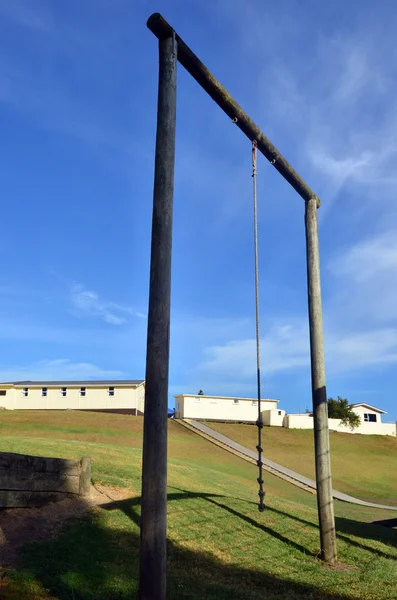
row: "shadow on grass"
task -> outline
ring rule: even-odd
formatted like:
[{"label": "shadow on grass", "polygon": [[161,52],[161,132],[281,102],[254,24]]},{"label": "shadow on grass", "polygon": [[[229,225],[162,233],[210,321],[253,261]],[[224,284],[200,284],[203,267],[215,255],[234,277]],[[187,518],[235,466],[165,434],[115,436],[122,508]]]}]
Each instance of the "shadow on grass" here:
[{"label": "shadow on grass", "polygon": [[380,525],[384,527],[391,528],[396,528],[397,526],[397,518],[392,518],[394,519],[390,519],[374,521],[373,522],[372,524],[376,525]]},{"label": "shadow on grass", "polygon": [[[5,600],[45,599],[49,596],[36,590],[47,590],[53,599],[66,600],[130,600],[137,598],[139,569],[139,525],[140,497],[102,505],[109,514],[104,520],[102,511],[91,512],[86,519],[69,524],[53,541],[26,546],[21,570],[11,577],[9,589],[3,594],[0,588],[0,597]],[[168,581],[167,598],[174,600],[182,599],[197,600],[257,600],[262,597],[277,600],[287,599],[348,600],[352,597],[337,590],[334,594],[321,589],[321,575],[317,571],[325,568],[313,562],[313,585],[293,580],[294,572],[274,575],[266,572],[266,566],[260,558],[261,572],[250,568],[228,564],[219,560],[211,553],[195,551],[168,540]],[[204,494],[181,491],[167,495],[169,501],[195,499],[202,499],[299,551],[308,555],[308,550],[244,514],[227,505],[225,497],[217,494]],[[372,526],[339,518],[338,527],[344,526],[344,532],[362,536],[362,527]],[[272,508],[267,510],[293,519],[310,526],[316,526],[310,522]],[[134,524],[127,526],[119,511],[125,514]],[[353,542],[359,547],[372,552],[372,548]],[[393,557],[381,552],[380,556]],[[349,544],[353,541],[343,536]]]},{"label": "shadow on grass", "polygon": [[[342,534],[346,534],[365,539],[380,541],[386,545],[397,546],[397,533],[384,527],[380,527],[380,522],[376,523],[366,523],[341,517],[335,517],[335,522],[337,534],[337,539],[341,539],[351,546],[356,547],[369,552],[377,556],[388,559],[396,559],[395,554],[390,554],[379,549],[368,546],[350,538]],[[303,519],[277,509],[267,506],[267,510],[292,519],[300,523],[308,526],[318,528],[317,524]]]},{"label": "shadow on grass", "polygon": [[[359,548],[386,559],[396,559],[395,554],[390,554],[379,549],[368,546],[350,538],[343,534],[353,535],[360,538],[378,541],[390,546],[397,546],[397,532],[390,528],[397,526],[397,519],[370,523],[366,523],[349,519],[342,517],[335,517],[335,521],[337,533],[337,538],[344,541],[352,546]],[[306,548],[296,543],[268,527],[267,527],[248,516],[240,513],[216,499],[225,498],[224,496],[212,494],[193,494],[186,490],[179,489],[179,494],[168,494],[168,500],[192,497],[199,497],[207,501],[220,507],[272,536],[306,554],[313,554]],[[317,524],[272,507],[266,505],[266,510],[275,514],[292,519],[303,525],[318,528]],[[257,506],[255,502],[248,502],[250,505]],[[388,524],[381,527],[384,523]]]},{"label": "shadow on grass", "polygon": [[[256,527],[272,537],[293,547],[297,550],[305,554],[313,554],[303,546],[287,538],[281,534],[267,526],[219,501],[214,499],[226,498],[218,494],[196,493],[181,490],[179,493],[169,493],[167,497],[169,501],[182,500],[191,498],[198,499],[202,499],[224,510],[230,514],[243,520],[250,525]],[[114,508],[121,510],[139,526],[140,524],[139,516],[134,510],[134,506],[141,504],[139,499],[123,501],[117,503],[103,506],[106,510],[111,510]]]}]

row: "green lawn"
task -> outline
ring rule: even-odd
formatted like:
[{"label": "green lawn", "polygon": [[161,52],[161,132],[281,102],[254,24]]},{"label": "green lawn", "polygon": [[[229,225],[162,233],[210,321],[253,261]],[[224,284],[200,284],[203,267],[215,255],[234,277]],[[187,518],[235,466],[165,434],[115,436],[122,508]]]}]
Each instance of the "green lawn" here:
[{"label": "green lawn", "polygon": [[[333,487],[338,490],[365,500],[397,506],[397,438],[389,436],[365,435],[330,432],[332,465]],[[265,427],[262,432],[264,456],[311,478],[315,478],[313,432],[309,430],[296,430],[273,427]],[[210,427],[247,447],[254,449],[257,443],[257,428],[253,425],[218,423],[207,423]]]},{"label": "green lawn", "polygon": [[[254,466],[222,450],[171,421],[169,427],[168,580],[168,598],[200,600],[317,599],[397,599],[397,531],[370,524],[372,520],[396,517],[395,513],[371,510],[336,502],[340,568],[332,571],[317,558],[319,547],[316,507],[316,497],[277,478],[266,474],[267,510],[259,514],[256,504],[257,495],[256,470]],[[21,565],[17,571],[9,570],[0,582],[1,600],[55,599],[70,600],[124,600],[136,598],[139,550],[139,504],[142,428],[142,418],[79,412],[38,413],[10,413],[0,413],[0,450],[77,458],[87,454],[93,457],[93,481],[128,488],[131,498],[93,509],[88,519],[68,523],[55,539],[25,547]]]}]

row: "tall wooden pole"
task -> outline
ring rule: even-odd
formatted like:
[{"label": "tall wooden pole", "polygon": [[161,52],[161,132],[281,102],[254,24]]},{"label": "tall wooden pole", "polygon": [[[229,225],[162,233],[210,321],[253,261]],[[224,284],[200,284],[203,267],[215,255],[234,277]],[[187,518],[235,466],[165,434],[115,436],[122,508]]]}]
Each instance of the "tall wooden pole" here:
[{"label": "tall wooden pole", "polygon": [[167,500],[167,447],[170,314],[172,227],[175,147],[176,105],[176,78],[177,44],[174,36],[159,41],[159,79],[152,231],[146,370],[146,384],[144,418],[140,554],[140,579],[139,600],[166,600],[166,522]]},{"label": "tall wooden pole", "polygon": [[305,220],[307,259],[308,300],[309,314],[313,408],[314,426],[315,458],[318,512],[319,517],[321,552],[322,558],[331,565],[337,561],[336,537],[332,489],[330,450],[324,353],[320,272],[317,209],[317,198],[306,201]]}]

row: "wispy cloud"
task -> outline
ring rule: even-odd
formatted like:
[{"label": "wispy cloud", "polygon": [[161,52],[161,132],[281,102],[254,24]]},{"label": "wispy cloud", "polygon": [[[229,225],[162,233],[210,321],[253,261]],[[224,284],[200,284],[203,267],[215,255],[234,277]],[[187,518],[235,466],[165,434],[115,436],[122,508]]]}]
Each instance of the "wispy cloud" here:
[{"label": "wispy cloud", "polygon": [[[314,29],[311,11],[301,11],[291,6],[289,11],[275,11],[257,2],[237,2],[238,9],[230,13],[227,2],[221,0],[217,4],[222,10],[223,17],[231,20],[239,36],[244,60],[255,66],[259,89],[258,100],[261,106],[266,97],[266,113],[262,113],[263,121],[276,133],[275,144],[280,140],[288,148],[291,159],[324,201],[322,214],[328,209],[346,185],[360,186],[361,201],[373,195],[374,187],[380,185],[396,189],[397,179],[389,174],[395,173],[397,166],[397,120],[395,116],[394,99],[397,92],[396,75],[396,50],[394,42],[395,20],[391,19],[386,25],[381,19],[366,23],[357,16],[355,25],[347,30],[341,25],[336,33],[331,27],[316,27],[311,40],[310,53],[302,49],[294,55],[290,50],[295,44],[300,47],[308,29]],[[388,191],[378,189],[376,199],[384,198]],[[262,57],[272,56],[271,66]]]},{"label": "wispy cloud", "polygon": [[397,268],[397,229],[390,229],[363,238],[353,245],[348,245],[340,250],[328,263],[328,271],[331,277],[335,290],[328,302],[328,311],[331,319],[350,323],[350,327],[355,323],[359,323],[364,328],[376,326],[379,322],[397,324],[397,283],[395,275]]},{"label": "wispy cloud", "polygon": [[[324,304],[325,324],[325,353],[327,372],[332,376],[345,373],[357,373],[364,369],[373,369],[397,364],[397,285],[394,280],[397,267],[397,230],[377,233],[341,250],[328,261],[326,271],[331,278],[332,293],[327,297]],[[256,364],[256,352],[254,337],[233,338],[232,334],[218,343],[209,344],[203,350],[202,359],[196,370],[196,380],[216,388],[220,386],[232,390],[238,383],[246,385],[255,378]],[[262,329],[265,333],[261,339],[262,371],[264,377],[307,369],[310,363],[308,322],[306,316],[280,319],[266,330],[266,322]],[[236,372],[239,376],[236,383]]]},{"label": "wispy cloud", "polygon": [[110,324],[115,325],[120,325],[126,323],[128,316],[133,316],[141,319],[145,319],[146,315],[140,311],[136,311],[130,307],[112,302],[102,300],[99,295],[95,292],[87,289],[83,286],[79,284],[74,284],[71,289],[70,295],[75,314],[82,316],[90,316],[97,317]]},{"label": "wispy cloud", "polygon": [[37,380],[63,380],[96,379],[101,378],[106,379],[126,377],[126,373],[120,370],[106,369],[94,364],[87,362],[76,362],[63,358],[58,359],[46,360],[41,360],[31,364],[5,367],[0,366],[0,381]]},{"label": "wispy cloud", "polygon": [[[397,328],[385,328],[361,332],[325,330],[325,348],[327,372],[332,375],[350,372],[364,368],[383,366],[397,363]],[[225,381],[230,390],[234,388],[237,372],[239,384],[247,385],[255,380],[256,368],[256,350],[254,338],[227,342],[221,345],[209,346],[204,350],[204,359],[197,369],[197,379],[207,384],[225,387]],[[287,324],[274,327],[261,339],[262,361],[262,374],[264,378],[284,372],[285,373],[308,368],[310,363],[308,325],[303,318],[301,323]]]},{"label": "wispy cloud", "polygon": [[[309,361],[308,350],[308,332],[302,324],[282,324],[272,327],[269,331],[261,340],[261,351],[264,374],[271,374],[281,371],[307,366]],[[224,379],[231,376],[234,380],[237,371],[242,379],[254,376],[256,371],[256,341],[252,338],[242,340],[230,341],[224,344],[207,347],[204,351],[204,361],[198,369],[208,375]]]},{"label": "wispy cloud", "polygon": [[376,277],[389,277],[397,268],[397,230],[392,230],[370,236],[347,248],[339,252],[329,263],[328,268],[333,275],[339,277],[345,277],[355,283],[366,282]]}]

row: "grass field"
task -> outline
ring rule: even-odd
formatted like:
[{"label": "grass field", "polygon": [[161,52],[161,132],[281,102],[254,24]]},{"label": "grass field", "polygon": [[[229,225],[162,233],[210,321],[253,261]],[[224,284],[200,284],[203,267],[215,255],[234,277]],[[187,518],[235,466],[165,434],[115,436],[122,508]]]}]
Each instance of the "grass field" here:
[{"label": "grass field", "polygon": [[[362,499],[390,505],[397,505],[397,438],[389,436],[375,436],[330,432],[333,485],[335,489]],[[264,451],[266,457],[311,478],[315,478],[313,435],[312,430],[297,430],[272,427],[265,427],[262,434]],[[241,425],[222,423],[207,423],[210,427],[247,447],[255,448],[257,441],[257,428],[252,425]]]},{"label": "grass field", "polygon": [[[371,524],[371,520],[393,518],[395,514],[336,502],[339,559],[342,565],[333,571],[317,559],[319,546],[315,497],[275,477],[266,475],[267,507],[266,513],[259,513],[256,506],[257,486],[254,466],[222,450],[171,421],[169,427],[168,579],[168,598],[200,600],[315,599],[397,599],[397,531]],[[142,418],[77,412],[0,413],[0,450],[75,458],[92,455],[94,481],[105,485],[129,488],[129,498],[93,509],[87,519],[69,522],[55,539],[26,546],[18,570],[6,570],[0,582],[1,600],[87,600],[125,600],[136,597],[137,589],[139,542],[139,507],[142,425]]]}]

